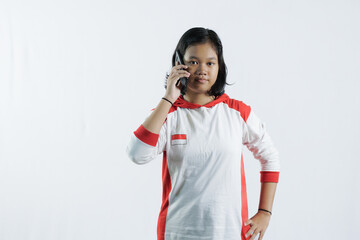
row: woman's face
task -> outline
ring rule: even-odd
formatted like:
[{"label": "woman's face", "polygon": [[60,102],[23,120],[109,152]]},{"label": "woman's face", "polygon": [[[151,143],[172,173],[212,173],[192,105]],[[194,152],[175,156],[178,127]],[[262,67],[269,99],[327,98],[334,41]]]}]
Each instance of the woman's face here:
[{"label": "woman's face", "polygon": [[187,71],[191,74],[188,79],[188,83],[187,92],[191,92],[201,94],[207,93],[215,82],[217,78],[219,68],[217,55],[215,50],[209,42],[201,44],[192,45],[187,48],[184,57],[184,64],[188,66]]}]

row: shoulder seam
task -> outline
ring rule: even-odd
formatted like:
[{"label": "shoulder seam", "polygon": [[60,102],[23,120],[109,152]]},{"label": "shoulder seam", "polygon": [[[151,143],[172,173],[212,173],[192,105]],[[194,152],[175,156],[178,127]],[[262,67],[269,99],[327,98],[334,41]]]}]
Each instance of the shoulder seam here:
[{"label": "shoulder seam", "polygon": [[245,122],[246,123],[248,118],[251,111],[251,106],[250,106],[246,104],[242,101],[235,99],[230,98],[227,100],[223,102],[229,106],[229,107],[239,112],[241,116]]}]

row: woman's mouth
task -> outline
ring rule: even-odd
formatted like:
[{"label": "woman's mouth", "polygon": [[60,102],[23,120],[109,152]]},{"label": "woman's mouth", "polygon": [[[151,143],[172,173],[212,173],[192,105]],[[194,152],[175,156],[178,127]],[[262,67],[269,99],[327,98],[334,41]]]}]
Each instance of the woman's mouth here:
[{"label": "woman's mouth", "polygon": [[204,83],[208,81],[205,79],[196,79],[197,82]]}]

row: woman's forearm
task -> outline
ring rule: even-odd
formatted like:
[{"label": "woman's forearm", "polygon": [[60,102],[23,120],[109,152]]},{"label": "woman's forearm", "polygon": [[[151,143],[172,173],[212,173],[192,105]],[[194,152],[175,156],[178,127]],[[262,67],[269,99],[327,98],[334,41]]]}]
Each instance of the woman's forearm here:
[{"label": "woman's forearm", "polygon": [[158,135],[164,122],[171,107],[171,103],[170,103],[165,100],[161,99],[158,105],[143,123],[142,125],[149,131]]},{"label": "woman's forearm", "polygon": [[259,208],[267,210],[272,212],[272,208],[275,194],[276,190],[277,184],[276,182],[262,182],[261,185],[260,199],[259,204]]}]

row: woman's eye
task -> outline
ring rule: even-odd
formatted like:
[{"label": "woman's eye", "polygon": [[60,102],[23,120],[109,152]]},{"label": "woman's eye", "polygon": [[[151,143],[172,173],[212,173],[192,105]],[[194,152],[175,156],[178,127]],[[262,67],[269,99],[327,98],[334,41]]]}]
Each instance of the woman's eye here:
[{"label": "woman's eye", "polygon": [[[196,64],[198,62],[194,61],[190,61],[190,64]],[[216,63],[210,62],[207,64],[214,65]]]}]

